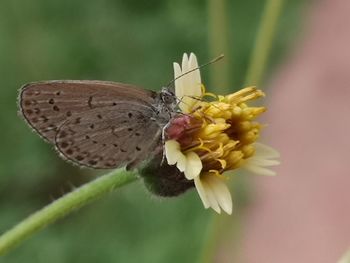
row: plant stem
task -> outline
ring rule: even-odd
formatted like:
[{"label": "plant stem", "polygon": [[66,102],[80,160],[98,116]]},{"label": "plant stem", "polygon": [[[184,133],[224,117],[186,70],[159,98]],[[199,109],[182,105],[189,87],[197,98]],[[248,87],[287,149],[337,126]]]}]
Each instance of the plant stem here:
[{"label": "plant stem", "polygon": [[217,244],[219,237],[220,220],[220,216],[213,214],[211,218],[209,219],[205,232],[204,241],[202,245],[201,252],[199,255],[198,263],[207,263],[214,262],[215,255],[217,251]]},{"label": "plant stem", "polygon": [[230,84],[229,64],[230,60],[229,50],[228,31],[227,0],[208,0],[208,29],[209,53],[212,59],[222,54],[226,57],[218,63],[210,67],[210,75],[211,85],[216,93],[225,94],[229,92]]},{"label": "plant stem", "polygon": [[124,185],[132,182],[137,179],[135,172],[132,172],[119,169],[100,177],[97,179],[78,188],[53,202],[30,216],[0,236],[0,255],[4,254],[24,240],[48,225],[65,216],[77,209],[88,204],[90,202]]},{"label": "plant stem", "polygon": [[264,10],[256,37],[254,47],[251,55],[250,64],[247,73],[245,81],[245,85],[259,85],[265,70],[268,56],[269,56],[277,26],[277,22],[281,12],[284,0],[267,0],[265,6]]},{"label": "plant stem", "polygon": [[[259,27],[251,57],[246,79],[246,85],[258,85],[264,73],[266,66],[266,62],[270,52],[277,23],[282,7],[283,0],[266,0],[263,15]],[[218,215],[214,214],[208,223],[205,238],[199,258],[199,262],[213,262],[214,260],[221,233],[223,234],[230,229],[237,235],[234,242],[237,246],[240,235],[239,231],[240,221],[239,217],[235,217],[230,219],[225,220]],[[227,6],[225,0],[209,0],[208,4],[210,20],[209,29],[209,45],[211,50],[211,54],[218,53],[222,53],[228,49],[228,32],[226,32],[228,25],[227,19],[225,11]],[[229,82],[228,65],[224,70],[215,70],[215,66],[211,68],[212,84],[215,87],[226,87],[225,84]],[[234,252],[239,250],[235,247]]]},{"label": "plant stem", "polygon": [[[216,93],[223,94],[230,92],[230,80],[231,82],[229,71],[229,52],[228,21],[227,10],[228,4],[227,0],[208,0],[208,14],[209,18],[208,29],[208,37],[210,54],[213,58],[223,53],[226,58],[216,65],[210,68],[210,75],[211,79],[210,83]],[[198,256],[198,262],[213,262],[217,249],[217,245],[219,237],[221,217],[214,213],[207,223],[207,228],[202,247]]]}]

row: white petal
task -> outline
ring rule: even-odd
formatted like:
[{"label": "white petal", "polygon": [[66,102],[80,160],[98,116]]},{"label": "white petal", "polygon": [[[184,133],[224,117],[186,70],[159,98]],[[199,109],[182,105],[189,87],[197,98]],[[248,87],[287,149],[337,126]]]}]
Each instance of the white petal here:
[{"label": "white petal", "polygon": [[202,164],[201,160],[197,154],[193,152],[189,152],[186,156],[187,161],[186,166],[185,173],[184,171],[185,176],[188,180],[192,180],[196,177],[198,177],[202,169]]},{"label": "white petal", "polygon": [[173,64],[174,72],[174,78],[178,78],[182,73],[180,65],[178,63],[174,62]]},{"label": "white petal", "polygon": [[192,106],[193,105],[192,101],[193,100],[185,95],[183,96],[182,96],[180,100],[181,102],[179,103],[179,107],[181,110],[181,112],[185,113],[189,113]]},{"label": "white petal", "polygon": [[173,140],[168,140],[167,142],[166,140],[164,147],[167,160],[168,164],[173,165],[176,163],[179,157],[179,153],[181,153],[182,154],[180,150],[180,145],[177,141]]},{"label": "white petal", "polygon": [[210,207],[210,203],[209,202],[204,188],[201,181],[200,177],[199,176],[195,178],[194,179],[195,186],[200,197],[204,206],[206,209]]},{"label": "white petal", "polygon": [[184,73],[188,71],[188,65],[189,67],[188,61],[188,57],[187,53],[184,53],[183,56],[181,68],[182,68],[182,73]]},{"label": "white petal", "polygon": [[280,161],[276,160],[269,160],[255,156],[248,158],[247,161],[248,162],[253,165],[262,166],[275,166],[280,164]]},{"label": "white petal", "polygon": [[193,53],[191,53],[189,57],[189,67],[190,71],[192,69],[198,68],[198,64],[196,55]]},{"label": "white petal", "polygon": [[280,156],[278,152],[272,148],[263,144],[259,143],[255,143],[254,145],[256,150],[255,154],[251,157],[246,160],[242,166],[242,168],[243,168],[251,172],[261,175],[272,176],[276,175],[277,174],[273,171],[265,167],[274,166],[280,164],[280,160],[272,160],[277,158]]},{"label": "white petal", "polygon": [[255,156],[264,156],[266,160],[267,159],[272,159],[279,158],[280,156],[280,155],[276,150],[271,147],[261,143],[255,143],[254,146],[256,151]]},{"label": "white petal", "polygon": [[208,176],[208,177],[206,181],[210,186],[213,192],[220,207],[228,214],[232,214],[232,200],[230,192],[228,188],[224,182],[222,180],[215,176]]},{"label": "white petal", "polygon": [[[189,73],[190,77],[190,81],[189,86],[191,90],[188,90],[187,93],[188,96],[192,96],[197,97],[202,95],[201,80],[200,73],[199,69]],[[189,62],[189,70],[194,70],[192,69],[198,68],[198,63],[195,54],[191,53],[190,55]]]},{"label": "white petal", "polygon": [[180,101],[179,106],[182,112],[187,113],[191,111],[191,109],[198,100],[192,97],[201,97],[202,95],[201,78],[199,69],[192,72],[188,73],[189,71],[198,67],[198,63],[196,57],[192,52],[189,57],[185,52],[182,59],[181,68],[178,63],[174,63],[174,78],[179,78],[175,80],[175,94],[179,101]]},{"label": "white petal", "polygon": [[187,157],[181,152],[181,148],[179,143],[177,141],[173,140],[168,140],[167,142],[166,140],[164,147],[165,151],[165,155],[167,159],[167,161],[169,165],[173,165],[176,164],[177,168],[182,172],[184,172],[186,168],[187,162]]},{"label": "white petal", "polygon": [[182,172],[184,172],[186,169],[187,163],[187,159],[185,155],[180,152],[180,154],[178,156],[177,163],[176,165],[178,169]]},{"label": "white petal", "polygon": [[242,167],[249,171],[259,175],[270,176],[275,176],[276,174],[275,172],[269,169],[262,167],[254,165],[244,165],[246,166]]},{"label": "white petal", "polygon": [[178,77],[182,75],[182,72],[179,64],[177,63],[173,63],[174,69],[174,79],[176,79],[175,82],[175,94],[178,99],[181,100],[184,94],[183,84],[182,77]]},{"label": "white petal", "polygon": [[206,194],[208,202],[209,202],[211,208],[215,209],[213,210],[220,214],[221,212],[221,210],[215,195],[213,191],[210,186],[210,185],[207,181],[207,176],[202,176],[201,179],[202,185]]}]

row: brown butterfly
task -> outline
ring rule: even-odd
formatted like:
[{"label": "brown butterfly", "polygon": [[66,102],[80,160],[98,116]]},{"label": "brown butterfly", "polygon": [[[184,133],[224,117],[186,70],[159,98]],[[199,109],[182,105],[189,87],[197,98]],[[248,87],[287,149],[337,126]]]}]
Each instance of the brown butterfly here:
[{"label": "brown butterfly", "polygon": [[80,81],[65,80],[61,81],[53,81],[30,83],[23,86],[19,96],[19,103],[20,111],[28,124],[42,137],[55,146],[63,158],[82,166],[108,169],[120,167],[126,165],[130,169],[138,166],[143,160],[150,159],[156,154],[162,151],[162,135],[164,127],[166,126],[175,110],[176,104],[176,98],[170,88],[164,88],[159,92],[150,91],[126,84],[102,81]]}]

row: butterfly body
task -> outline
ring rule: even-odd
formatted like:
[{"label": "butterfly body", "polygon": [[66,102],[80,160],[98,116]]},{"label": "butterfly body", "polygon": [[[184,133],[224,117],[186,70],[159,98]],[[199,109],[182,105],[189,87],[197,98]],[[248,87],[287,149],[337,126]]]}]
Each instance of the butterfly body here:
[{"label": "butterfly body", "polygon": [[150,158],[162,150],[162,131],[175,112],[176,98],[167,88],[163,88],[161,92],[156,92],[121,83],[101,81],[78,81],[66,80],[64,81],[53,81],[30,83],[24,86],[21,90],[19,100],[20,110],[27,123],[43,138],[54,145],[63,158],[82,166],[110,169],[120,167],[125,165],[129,168],[137,167],[142,161]]}]

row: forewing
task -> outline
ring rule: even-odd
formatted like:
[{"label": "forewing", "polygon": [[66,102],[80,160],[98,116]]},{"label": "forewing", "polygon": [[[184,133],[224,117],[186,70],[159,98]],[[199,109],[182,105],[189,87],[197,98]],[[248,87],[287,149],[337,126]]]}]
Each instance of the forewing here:
[{"label": "forewing", "polygon": [[118,112],[119,103],[128,102],[132,108],[134,104],[149,107],[153,104],[156,93],[152,91],[142,89],[129,85],[121,83],[98,81],[75,81],[68,80],[64,81],[54,81],[31,83],[24,86],[20,92],[19,103],[21,112],[28,124],[44,138],[50,142],[55,144],[55,139],[58,131],[65,122],[70,123],[83,113],[95,109],[113,108]]},{"label": "forewing", "polygon": [[161,148],[161,137],[162,129],[154,118],[154,113],[150,107],[146,107],[141,104],[130,105],[129,101],[124,103],[119,103],[117,112],[113,107],[92,109],[66,121],[59,129],[55,140],[57,149],[67,159],[80,165],[96,168],[114,168],[129,164],[128,167],[135,167],[142,161],[153,155],[157,149]]}]

